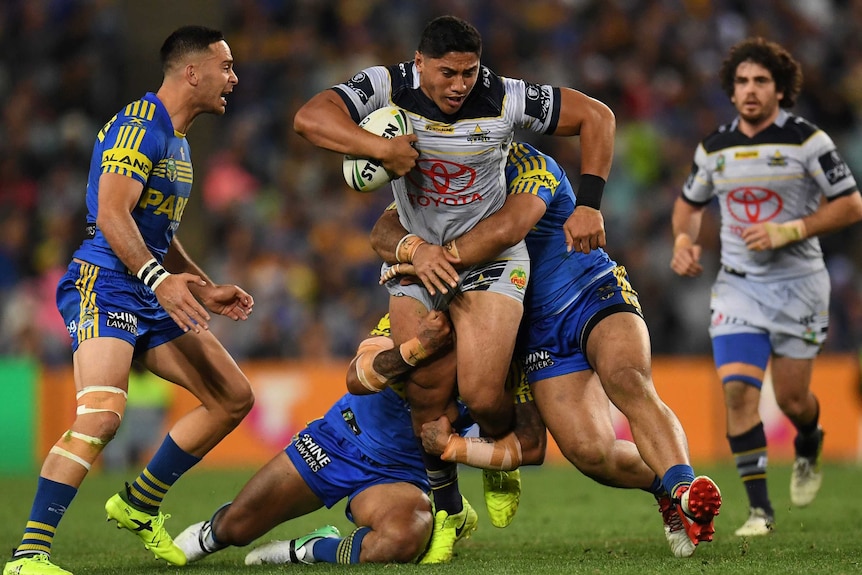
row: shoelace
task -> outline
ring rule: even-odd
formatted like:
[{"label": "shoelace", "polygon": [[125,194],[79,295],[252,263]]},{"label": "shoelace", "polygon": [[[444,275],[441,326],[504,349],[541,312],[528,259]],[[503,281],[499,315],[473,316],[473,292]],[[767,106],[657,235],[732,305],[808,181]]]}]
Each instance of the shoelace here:
[{"label": "shoelace", "polygon": [[660,502],[660,511],[662,515],[664,523],[669,527],[671,534],[685,529],[685,527],[682,520],[676,512],[674,504],[668,500],[665,502]]}]

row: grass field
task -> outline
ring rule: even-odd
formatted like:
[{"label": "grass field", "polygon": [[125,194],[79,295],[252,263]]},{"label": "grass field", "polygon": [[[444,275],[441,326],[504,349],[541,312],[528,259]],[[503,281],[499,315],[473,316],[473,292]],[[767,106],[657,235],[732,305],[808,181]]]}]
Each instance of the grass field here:
[{"label": "grass field", "polygon": [[[777,515],[777,529],[770,537],[745,540],[731,534],[748,516],[743,488],[731,466],[698,469],[712,476],[722,488],[724,500],[714,543],[701,545],[692,559],[673,559],[665,541],[657,508],[649,494],[600,487],[568,467],[525,468],[523,474],[524,491],[518,516],[508,529],[494,529],[487,521],[482,498],[480,472],[465,468],[461,474],[462,490],[480,514],[480,526],[472,538],[458,544],[453,562],[443,566],[353,566],[325,565],[245,568],[243,558],[248,549],[229,549],[192,566],[176,568],[154,560],[133,535],[104,522],[103,503],[128,477],[94,473],[85,483],[63,521],[54,548],[54,561],[76,574],[126,575],[173,573],[180,568],[192,575],[212,575],[243,572],[261,574],[308,570],[318,574],[346,572],[399,574],[476,573],[491,575],[516,574],[722,574],[846,574],[862,572],[862,468],[853,465],[826,465],[824,485],[815,503],[807,509],[790,508],[788,491],[790,468],[784,464],[770,467],[770,484]],[[172,515],[167,527],[174,535],[192,522],[207,518],[218,505],[231,499],[253,470],[222,472],[204,470],[191,472],[173,488],[164,506]],[[32,477],[0,477],[0,544],[9,549],[18,543],[36,483]],[[285,524],[261,540],[296,537],[327,522],[350,531],[341,505]]]}]

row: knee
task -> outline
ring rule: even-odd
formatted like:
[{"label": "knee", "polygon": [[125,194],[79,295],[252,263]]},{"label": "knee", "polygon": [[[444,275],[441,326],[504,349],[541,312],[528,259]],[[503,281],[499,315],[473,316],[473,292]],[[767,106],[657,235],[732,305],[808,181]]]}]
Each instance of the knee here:
[{"label": "knee", "polygon": [[363,540],[362,561],[369,563],[409,563],[415,561],[425,549],[431,536],[433,525],[433,518],[430,511],[421,514],[417,513],[410,522],[390,522],[372,529],[373,537],[368,536]]},{"label": "knee", "polygon": [[255,399],[251,386],[247,381],[242,390],[234,394],[226,401],[222,405],[227,421],[228,425],[232,428],[236,427],[248,414],[254,405]]},{"label": "knee", "polygon": [[116,434],[121,424],[121,420],[117,413],[107,411],[79,414],[71,429],[94,437],[100,440],[105,444],[112,440]]},{"label": "knee", "polygon": [[242,547],[248,545],[257,538],[258,534],[256,530],[250,529],[255,523],[255,514],[237,505],[231,504],[222,511],[218,513],[213,524],[214,537],[219,543],[230,546]]},{"label": "knee", "polygon": [[597,481],[603,482],[609,479],[610,450],[601,442],[597,441],[595,442],[579,442],[567,445],[564,454],[569,461],[580,471],[587,476]]},{"label": "knee", "polygon": [[807,401],[808,394],[786,394],[776,393],[776,402],[781,411],[789,418],[793,421],[799,421],[805,415],[808,404]]},{"label": "knee", "polygon": [[749,384],[738,381],[729,381],[724,384],[724,395],[725,405],[728,411],[733,412],[747,411],[754,405],[755,409],[759,403],[759,393],[755,393],[756,388]]}]

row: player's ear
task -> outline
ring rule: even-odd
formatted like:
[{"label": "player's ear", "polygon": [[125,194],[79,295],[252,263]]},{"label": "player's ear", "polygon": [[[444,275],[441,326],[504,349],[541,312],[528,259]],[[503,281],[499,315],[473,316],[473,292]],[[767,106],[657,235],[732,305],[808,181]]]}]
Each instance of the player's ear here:
[{"label": "player's ear", "polygon": [[199,78],[194,64],[188,64],[185,68],[185,78],[191,85],[195,86],[199,83]]}]

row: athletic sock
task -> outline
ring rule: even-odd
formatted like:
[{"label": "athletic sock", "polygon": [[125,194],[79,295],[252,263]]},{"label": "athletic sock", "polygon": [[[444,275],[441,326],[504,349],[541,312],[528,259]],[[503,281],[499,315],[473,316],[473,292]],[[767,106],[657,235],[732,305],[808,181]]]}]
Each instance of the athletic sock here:
[{"label": "athletic sock", "polygon": [[31,555],[42,554],[50,556],[53,540],[59,523],[77,493],[77,488],[39,476],[36,493],[21,542],[13,553],[13,558],[18,558]]},{"label": "athletic sock", "polygon": [[819,405],[817,401],[817,407],[813,419],[809,422],[805,424],[794,424],[797,430],[797,434],[794,439],[795,455],[798,457],[805,457],[813,461],[816,459],[819,451],[823,433],[819,426],[819,416],[820,412]]},{"label": "athletic sock", "polygon": [[451,515],[461,512],[463,508],[462,498],[458,483],[457,464],[443,461],[440,457],[426,453],[424,449],[421,449],[422,457],[433,495],[435,511],[444,510]]},{"label": "athletic sock", "polygon": [[168,433],[160,447],[147,466],[133,483],[127,486],[126,493],[129,503],[143,511],[155,514],[168,490],[182,475],[202,459],[181,450]]},{"label": "athletic sock", "polygon": [[347,564],[358,564],[360,561],[361,545],[363,538],[372,530],[368,527],[359,527],[347,536],[341,539],[335,538],[324,538],[316,540],[312,545],[310,550],[315,560],[321,562]]},{"label": "athletic sock", "polygon": [[686,486],[691,484],[695,477],[694,472],[691,466],[687,464],[679,464],[671,467],[666,471],[662,479],[662,483],[666,492],[673,497],[677,497],[677,492],[680,487]]},{"label": "athletic sock", "polygon": [[662,480],[656,474],[650,487],[645,490],[652,494],[657,498],[667,494],[668,493],[665,489]]},{"label": "athletic sock", "polygon": [[738,473],[744,483],[751,508],[762,508],[769,516],[773,515],[773,510],[768,496],[767,483],[767,441],[762,421],[751,429],[738,436],[728,436],[728,441],[735,460]]}]

